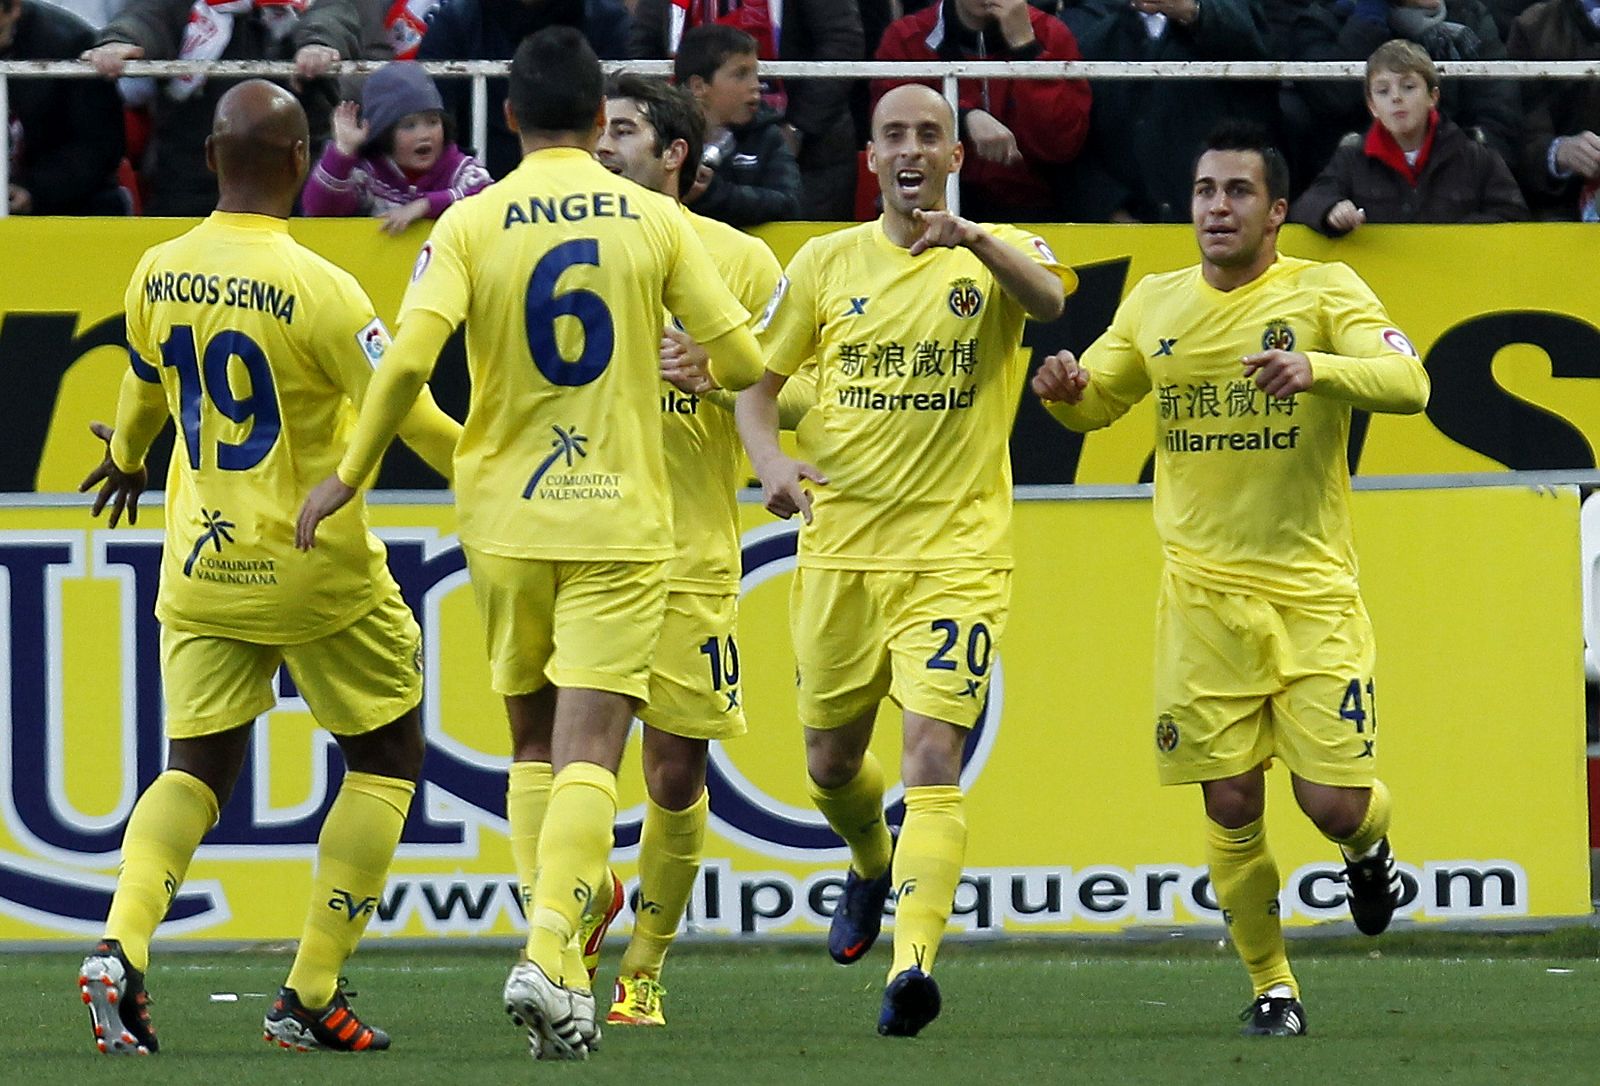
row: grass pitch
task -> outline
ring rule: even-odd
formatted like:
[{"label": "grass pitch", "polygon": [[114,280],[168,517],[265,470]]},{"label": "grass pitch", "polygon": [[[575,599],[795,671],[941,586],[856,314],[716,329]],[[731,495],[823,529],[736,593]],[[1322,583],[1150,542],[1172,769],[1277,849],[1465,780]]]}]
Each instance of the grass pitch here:
[{"label": "grass pitch", "polygon": [[[363,950],[348,970],[360,1015],[392,1032],[396,1045],[386,1054],[355,1056],[286,1053],[260,1041],[260,1021],[289,964],[287,954],[268,950],[160,953],[149,981],[162,1054],[111,1061],[94,1051],[74,980],[81,951],[0,955],[0,1028],[6,1041],[2,1081],[32,1086],[102,1079],[124,1084],[496,1084],[526,1081],[653,1084],[869,1083],[980,1084],[1022,1082],[1213,1084],[1218,1082],[1517,1083],[1600,1083],[1600,929],[1582,926],[1539,935],[1471,935],[1412,931],[1379,940],[1299,939],[1290,948],[1304,991],[1311,1036],[1288,1040],[1241,1039],[1235,1015],[1249,995],[1232,950],[1195,935],[1158,942],[991,941],[948,944],[939,961],[945,1013],[916,1040],[883,1040],[874,1031],[887,947],[850,970],[832,965],[821,946],[682,942],[668,964],[667,1030],[607,1028],[602,1050],[584,1064],[531,1063],[498,998],[513,951],[484,944],[415,950],[375,946]],[[614,948],[598,978],[608,988]],[[213,993],[236,993],[238,1002],[213,1002]]]}]

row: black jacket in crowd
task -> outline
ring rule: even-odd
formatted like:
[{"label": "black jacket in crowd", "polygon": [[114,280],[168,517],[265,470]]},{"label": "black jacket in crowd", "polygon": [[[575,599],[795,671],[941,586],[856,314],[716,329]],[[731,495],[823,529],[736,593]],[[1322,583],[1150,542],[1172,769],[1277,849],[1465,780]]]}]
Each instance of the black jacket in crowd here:
[{"label": "black jacket in crowd", "polygon": [[801,178],[796,160],[783,138],[776,113],[763,105],[749,124],[732,128],[733,146],[723,157],[708,188],[689,207],[699,214],[741,227],[773,221],[789,221],[801,218]]}]

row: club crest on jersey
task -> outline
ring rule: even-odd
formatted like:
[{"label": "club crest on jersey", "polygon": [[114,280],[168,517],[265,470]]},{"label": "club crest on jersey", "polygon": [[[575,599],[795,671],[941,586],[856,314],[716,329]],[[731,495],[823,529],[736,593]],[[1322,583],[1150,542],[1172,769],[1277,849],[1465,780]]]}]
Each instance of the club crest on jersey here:
[{"label": "club crest on jersey", "polygon": [[372,367],[377,367],[390,343],[390,337],[385,326],[380,318],[375,317],[356,334],[357,341]]},{"label": "club crest on jersey", "polygon": [[1381,332],[1381,339],[1385,346],[1392,350],[1406,355],[1415,359],[1419,357],[1418,353],[1408,338],[1396,328],[1388,327]]},{"label": "club crest on jersey", "polygon": [[1296,342],[1295,333],[1285,321],[1274,321],[1269,323],[1264,331],[1261,342],[1263,351],[1277,350],[1286,351],[1292,350]]},{"label": "club crest on jersey", "polygon": [[977,315],[982,306],[983,298],[974,280],[970,278],[960,278],[952,281],[948,298],[949,309],[957,316],[966,319]]},{"label": "club crest on jersey", "polygon": [[1179,739],[1179,733],[1173,716],[1169,713],[1163,713],[1158,718],[1155,731],[1155,740],[1158,750],[1164,753],[1170,753],[1177,747]]},{"label": "club crest on jersey", "polygon": [[423,244],[416,259],[411,276],[411,281],[415,282],[422,277],[431,262],[433,251],[430,242]]}]

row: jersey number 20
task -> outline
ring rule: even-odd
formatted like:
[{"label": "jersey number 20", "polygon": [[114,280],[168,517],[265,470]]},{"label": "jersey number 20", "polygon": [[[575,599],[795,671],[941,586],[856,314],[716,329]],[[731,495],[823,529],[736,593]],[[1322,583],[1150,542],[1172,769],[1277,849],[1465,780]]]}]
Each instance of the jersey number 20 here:
[{"label": "jersey number 20", "polygon": [[[544,378],[558,386],[581,386],[598,379],[612,359],[615,338],[613,320],[604,300],[592,291],[580,288],[558,294],[556,288],[561,275],[574,264],[600,266],[598,240],[592,238],[568,240],[552,248],[537,262],[530,277],[525,297],[525,331],[533,361]],[[557,317],[576,317],[583,330],[583,348],[578,358],[569,362],[561,353],[556,334]]]},{"label": "jersey number 20", "polygon": [[[275,444],[281,429],[281,418],[270,367],[260,346],[244,333],[230,330],[218,334],[207,343],[202,356],[197,349],[193,328],[176,324],[161,347],[163,365],[176,369],[179,377],[180,422],[190,466],[197,470],[202,467],[201,400],[205,395],[221,415],[237,424],[252,423],[245,441],[235,444],[219,440],[216,444],[216,464],[221,470],[244,471],[259,465]],[[229,363],[236,357],[242,364],[249,379],[250,393],[241,399],[235,395],[228,378]]]}]

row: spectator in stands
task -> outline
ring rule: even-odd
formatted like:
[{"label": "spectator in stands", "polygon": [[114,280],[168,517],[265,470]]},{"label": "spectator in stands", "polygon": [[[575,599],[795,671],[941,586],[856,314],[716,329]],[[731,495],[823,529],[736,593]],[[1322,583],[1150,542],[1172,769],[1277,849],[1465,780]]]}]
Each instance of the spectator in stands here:
[{"label": "spectator in stands", "polygon": [[780,130],[778,114],[761,101],[756,39],[747,32],[714,22],[689,29],[682,37],[674,63],[675,82],[692,93],[706,122],[705,145],[695,183],[682,198],[697,213],[740,227],[799,218],[801,205],[801,178],[795,158]]},{"label": "spectator in stands", "polygon": [[[381,59],[390,55],[382,36],[381,0],[317,0],[309,6],[299,0],[129,0],[114,19],[105,26],[82,57],[108,78],[121,76],[127,60],[295,60],[295,92],[308,113],[313,140],[327,136],[330,114],[339,97],[336,80],[325,76],[331,66],[345,59]],[[153,215],[204,216],[214,208],[217,198],[216,177],[206,168],[204,145],[216,104],[224,92],[240,80],[196,76],[163,80],[155,111],[150,153],[154,163],[145,173],[148,192],[144,210]]]},{"label": "spectator in stands", "polygon": [[[966,156],[960,172],[962,216],[989,221],[1049,221],[1061,218],[1054,191],[1063,168],[1079,154],[1089,133],[1090,89],[1085,80],[1050,79],[1040,80],[960,80],[958,122]],[[1019,0],[943,0],[939,4],[891,23],[879,44],[875,59],[896,61],[969,60],[1067,61],[1081,59],[1073,33],[1061,22]],[[914,80],[876,80],[873,84],[874,102],[892,87]],[[915,80],[939,88],[938,80]]]},{"label": "spectator in stands", "polygon": [[[1600,81],[1528,80],[1523,85],[1524,115],[1517,165],[1523,188],[1536,213],[1549,217],[1595,219],[1595,193],[1600,179]],[[1514,23],[1507,44],[1511,58],[1523,60],[1600,60],[1600,0],[1544,0],[1528,8]]]},{"label": "spectator in stands", "polygon": [[[549,26],[564,25],[579,28],[601,60],[626,59],[631,16],[623,0],[444,0],[432,13],[415,58],[420,61],[465,60],[510,60],[518,44],[527,36]],[[523,154],[517,136],[503,123],[507,79],[488,79],[488,146],[473,149],[495,178],[502,177],[520,163]],[[471,132],[471,80],[450,78],[442,83],[442,97],[459,133]]]},{"label": "spectator in stands", "polygon": [[[11,214],[70,215],[127,214],[128,207],[116,185],[115,174],[124,151],[121,103],[112,85],[80,79],[17,79],[9,82],[10,123],[8,208]],[[33,0],[0,0],[0,61],[74,59],[93,43],[94,30],[70,12]]]},{"label": "spectator in stands", "polygon": [[1537,0],[1486,0],[1500,34],[1501,40],[1509,45],[1510,30],[1515,20]]},{"label": "spectator in stands", "polygon": [[1330,236],[1342,236],[1367,223],[1440,223],[1499,222],[1527,219],[1528,207],[1502,158],[1439,113],[1440,83],[1437,69],[1428,54],[1413,41],[1393,40],[1379,47],[1367,61],[1365,80],[1367,105],[1373,121],[1364,139],[1352,136],[1342,143],[1327,168],[1293,204],[1290,217]]},{"label": "spectator in stands", "polygon": [[[1304,60],[1354,60],[1368,57],[1381,43],[1396,37],[1416,42],[1436,61],[1505,59],[1506,51],[1491,13],[1482,0],[1309,0],[1294,26],[1294,56]],[[1461,80],[1443,89],[1442,111],[1466,129],[1476,129],[1485,143],[1509,164],[1516,161],[1517,132],[1520,126],[1518,87],[1510,80]],[[1346,133],[1365,130],[1368,119],[1359,87],[1347,81],[1306,81],[1297,82],[1295,92],[1308,108],[1312,128],[1297,135],[1305,140],[1305,166],[1318,172]]]},{"label": "spectator in stands", "polygon": [[[1084,221],[1190,222],[1193,160],[1206,137],[1223,118],[1249,118],[1274,129],[1277,116],[1275,87],[1259,82],[1154,79],[1101,81],[1095,85],[1092,127],[1088,148],[1074,171],[1065,203],[1069,217]],[[1089,60],[1152,61],[1270,60],[1267,25],[1260,0],[1095,0],[1069,0],[1061,13]]]},{"label": "spectator in stands", "polygon": [[68,11],[78,16],[93,29],[97,30],[108,23],[120,5],[114,0],[43,0],[48,4]]},{"label": "spectator in stands", "polygon": [[305,213],[312,216],[373,215],[382,218],[385,233],[398,234],[420,218],[437,219],[450,204],[490,185],[488,170],[457,147],[436,86],[418,64],[394,61],[372,74],[363,85],[360,108],[354,101],[342,102],[333,115],[333,137],[308,177],[301,199]]},{"label": "spectator in stands", "polygon": [[[855,0],[691,0],[686,11],[677,0],[637,0],[629,48],[630,55],[639,59],[674,58],[682,35],[690,28],[715,22],[745,30],[756,39],[760,59],[792,61],[856,61],[866,57],[861,10]],[[783,80],[777,105],[783,117],[780,129],[796,157],[802,181],[801,219],[833,221],[851,219],[856,178],[857,140],[850,109],[851,83],[846,79]]]}]

